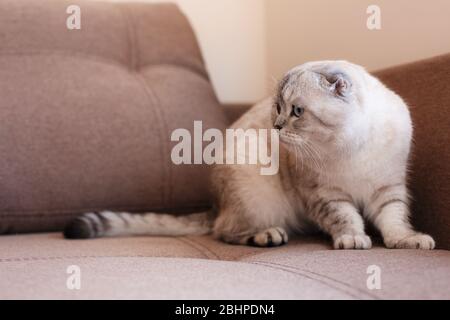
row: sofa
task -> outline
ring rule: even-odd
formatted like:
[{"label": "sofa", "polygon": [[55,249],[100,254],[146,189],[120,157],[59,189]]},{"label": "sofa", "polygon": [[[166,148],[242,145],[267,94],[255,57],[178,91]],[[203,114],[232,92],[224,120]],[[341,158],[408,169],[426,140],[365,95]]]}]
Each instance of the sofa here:
[{"label": "sofa", "polygon": [[[186,18],[174,4],[116,3],[81,0],[1,0],[0,8],[0,299],[376,299],[450,299],[450,120],[450,54],[374,72],[376,76],[405,98],[411,107],[415,130],[411,163],[412,221],[416,228],[433,236],[437,244],[437,250],[390,250],[385,248],[374,232],[375,246],[370,250],[332,250],[329,239],[319,235],[294,237],[287,245],[275,248],[263,248],[227,245],[208,236],[103,238],[90,240],[65,240],[61,232],[68,221],[84,212],[105,209],[134,212],[164,212],[184,214],[207,209],[211,206],[207,165],[174,165],[170,159],[171,134],[177,128],[193,129],[193,121],[201,120],[204,128],[225,128],[248,107],[222,106],[215,96],[197,41]],[[81,11],[81,29],[68,28],[66,23],[72,12],[66,9],[75,3]],[[70,285],[74,270],[78,272],[78,286]]]}]

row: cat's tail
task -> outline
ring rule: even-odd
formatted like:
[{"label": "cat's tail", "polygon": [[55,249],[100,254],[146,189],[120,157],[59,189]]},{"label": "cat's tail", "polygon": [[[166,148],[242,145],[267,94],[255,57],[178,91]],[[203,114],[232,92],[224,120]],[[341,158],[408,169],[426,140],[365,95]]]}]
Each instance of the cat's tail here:
[{"label": "cat's tail", "polygon": [[136,214],[121,212],[102,211],[86,213],[72,220],[66,227],[64,231],[65,238],[72,239],[83,239],[105,237],[143,235],[162,236],[172,236],[195,235],[207,234],[211,232],[214,220],[214,215],[212,211],[197,213],[181,216],[177,216],[169,214],[152,213]]}]

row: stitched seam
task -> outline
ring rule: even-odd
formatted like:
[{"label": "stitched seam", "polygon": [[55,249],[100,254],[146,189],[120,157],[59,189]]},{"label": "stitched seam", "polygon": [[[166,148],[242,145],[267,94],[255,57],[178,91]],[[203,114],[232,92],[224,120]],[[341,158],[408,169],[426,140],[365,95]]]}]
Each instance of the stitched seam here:
[{"label": "stitched seam", "polygon": [[295,270],[303,274],[304,273],[312,274],[312,275],[326,279],[326,280],[320,280],[320,281],[328,283],[327,280],[334,282],[344,286],[351,290],[356,291],[369,297],[375,299],[379,299],[377,296],[360,289],[352,286],[344,282],[328,276],[308,270],[301,269],[297,267],[278,263],[272,262],[256,261],[252,261],[251,263],[255,262],[256,264],[260,264],[276,266],[283,268],[286,268]]},{"label": "stitched seam", "polygon": [[246,263],[246,261],[244,261],[244,259],[249,258],[253,256],[256,256],[262,253],[267,252],[266,250],[265,252],[265,248],[261,248],[263,247],[259,248],[255,248],[255,250],[261,250],[259,251],[253,252],[245,254],[236,258],[234,261],[238,261]]},{"label": "stitched seam", "polygon": [[280,266],[297,270],[301,272],[304,272],[312,274],[329,280],[340,284],[345,286],[353,290],[356,290],[360,292],[373,298],[378,299],[378,297],[358,288],[356,288],[344,282],[328,276],[326,275],[315,272],[314,271],[301,269],[297,267],[273,262],[265,262],[263,263],[267,263]]},{"label": "stitched seam", "polygon": [[[152,104],[157,107],[152,108],[158,123],[158,131],[160,146],[160,153],[164,160],[169,151],[165,143],[163,143],[163,135],[162,131],[167,132],[167,125],[163,116],[161,108],[160,109],[161,104],[159,100],[154,92],[147,84],[146,80],[139,71],[135,69],[134,75],[140,85],[144,90],[149,100],[153,102]],[[169,203],[170,191],[171,176],[168,164],[166,165],[162,171],[163,179],[160,179],[165,182],[169,181],[169,184],[165,183],[165,186],[161,190],[163,204],[167,205]],[[136,34],[135,27],[131,20],[127,18],[128,33],[130,40],[130,46],[134,47],[136,46],[137,38]],[[132,49],[130,54],[132,60],[130,63],[134,64],[135,54],[135,49]],[[136,66],[133,65],[132,68],[136,69]]]},{"label": "stitched seam", "polygon": [[212,258],[202,249],[202,248],[198,246],[194,243],[193,243],[186,238],[174,238],[176,239],[186,245],[187,245],[192,248],[199,252],[206,258],[209,260]]},{"label": "stitched seam", "polygon": [[[355,287],[354,287],[343,281],[330,277],[326,275],[322,274],[309,270],[304,270],[294,266],[291,266],[293,269],[305,272],[319,276],[330,280],[341,284],[350,288],[354,290],[358,291],[363,294],[367,295],[375,299],[379,299],[378,296],[375,295],[365,291],[359,288]],[[278,264],[282,266],[284,265],[282,264]],[[273,263],[276,264],[278,263]],[[285,266],[288,267],[290,266]]]},{"label": "stitched seam", "polygon": [[198,241],[197,242],[194,238],[188,237],[190,238],[184,238],[187,240],[203,248],[211,254],[214,258],[218,260],[222,260],[222,259],[218,254],[208,247],[202,243]]},{"label": "stitched seam", "polygon": [[[74,259],[111,258],[168,258],[191,259],[202,259],[195,257],[173,257],[162,255],[154,255],[150,256],[140,255],[80,255],[78,256],[59,256],[37,257],[30,257],[8,258],[0,258],[0,263],[15,262],[43,261],[59,260]],[[202,260],[208,260],[207,258]]]},{"label": "stitched seam", "polygon": [[77,52],[61,50],[48,50],[38,49],[40,50],[16,51],[0,50],[0,57],[3,56],[10,55],[14,56],[21,55],[57,55],[73,57],[81,57],[87,60],[104,63],[121,67],[123,69],[128,70],[123,63],[119,61],[112,58],[108,58],[96,55],[89,54],[81,52]]},{"label": "stitched seam", "polygon": [[198,70],[194,68],[186,66],[182,64],[175,62],[171,61],[169,62],[165,62],[148,64],[141,66],[139,69],[140,72],[148,70],[153,68],[160,67],[165,67],[163,66],[169,67],[180,68],[189,72],[197,75],[201,78],[208,83],[210,83],[210,81],[207,75],[202,70]]},{"label": "stitched seam", "polygon": [[[129,25],[131,28],[131,32],[133,44],[133,58],[134,68],[136,69],[140,68],[140,56],[139,51],[140,47],[139,43],[139,39],[137,35],[136,28],[135,24],[133,23],[133,19],[129,18]],[[129,7],[129,11],[131,12],[131,7]]]},{"label": "stitched seam", "polygon": [[127,11],[127,7],[123,6],[125,5],[116,4],[116,6],[119,10],[125,22],[125,23],[127,30],[127,35],[126,40],[128,44],[128,58],[129,66],[131,70],[136,70],[135,49],[135,35],[132,29],[132,28],[129,15]]},{"label": "stitched seam", "polygon": [[[139,40],[136,31],[136,27],[131,18],[126,13],[128,33],[131,40],[130,44],[132,49],[131,51],[132,65],[132,69],[139,71],[140,66],[139,55],[138,51],[140,47],[138,42]],[[166,135],[168,132],[168,126],[165,118],[164,111],[160,108],[161,104],[159,99],[157,95],[148,85],[146,79],[139,73],[137,77],[139,78],[141,82],[144,86],[146,91],[152,98],[153,102],[156,102],[159,108],[153,108],[154,112],[161,124],[158,128],[163,129]],[[165,174],[167,179],[163,181],[170,182],[165,184],[162,190],[163,196],[163,200],[166,205],[172,202],[172,171],[169,159],[166,159]],[[163,159],[168,156],[170,151],[166,143],[161,143],[164,140],[160,139],[161,146]],[[162,138],[162,134],[160,131],[159,134],[160,138]]]},{"label": "stitched seam", "polygon": [[[163,141],[162,130],[167,134],[167,125],[166,123],[160,107],[161,103],[152,89],[148,86],[145,78],[140,74],[138,69],[139,65],[138,56],[139,58],[138,51],[139,47],[137,34],[136,33],[136,28],[127,11],[127,7],[120,6],[123,15],[127,26],[128,41],[130,49],[129,56],[130,62],[130,68],[135,71],[134,74],[135,77],[143,88],[146,94],[155,107],[153,109],[155,117],[156,116],[158,124],[158,132],[160,145],[160,149],[163,160],[167,154],[168,149]],[[170,189],[170,182],[172,181],[170,171],[167,164],[165,167],[165,173],[162,174],[168,179],[162,179],[162,181],[169,181],[169,184],[165,183],[164,187],[161,190],[163,203],[168,205],[171,190]]]},{"label": "stitched seam", "polygon": [[[144,77],[140,73],[135,73],[135,77],[138,82],[141,86],[149,99],[155,107],[152,109],[157,120],[158,126],[158,130],[160,155],[162,156],[162,160],[167,163],[166,159],[165,159],[169,152],[167,143],[164,143],[163,131],[167,134],[167,127],[165,123],[162,115],[159,101],[156,97],[154,93],[151,89],[147,84]],[[168,171],[169,166],[167,164],[164,166],[164,170],[161,170],[162,177],[161,181],[171,182],[170,175]],[[167,191],[168,187],[168,183],[165,183],[165,187],[161,188],[162,198],[163,203],[166,205],[169,204]]]},{"label": "stitched seam", "polygon": [[197,246],[196,245],[193,241],[188,241],[190,240],[185,237],[176,237],[173,239],[177,240],[185,245],[186,245],[196,250],[209,260],[211,258],[201,247]]},{"label": "stitched seam", "polygon": [[[102,63],[118,67],[129,72],[132,71],[129,66],[125,65],[126,61],[121,62],[120,60],[116,60],[112,58],[108,58],[96,55],[81,52],[77,52],[61,50],[50,50],[38,49],[40,50],[16,51],[0,50],[0,57],[9,55],[13,56],[24,55],[57,55],[69,57],[82,58],[93,62]],[[150,63],[143,66],[136,71],[143,70],[154,67],[167,65],[182,69],[199,75],[206,80],[209,80],[204,73],[191,67],[174,62],[165,62],[161,63]]]},{"label": "stitched seam", "polygon": [[[289,267],[285,268],[282,267],[275,264],[263,262],[250,262],[250,264],[253,264],[270,268],[287,272],[301,276],[309,279],[315,281],[319,282],[329,287],[346,294],[357,299],[361,299],[362,298],[356,294],[358,293],[351,292],[333,284],[328,281],[310,276],[307,274],[303,273],[303,270],[294,269],[297,271],[290,270]],[[354,288],[350,286],[350,289],[354,290]],[[374,298],[378,299],[377,297]],[[365,291],[364,294],[366,294]]]},{"label": "stitched seam", "polygon": [[[150,256],[140,255],[77,255],[73,256],[59,256],[37,257],[2,258],[0,258],[0,263],[17,262],[48,261],[61,260],[76,259],[121,258],[174,258],[163,255],[154,255]],[[286,268],[281,267],[282,265],[278,265],[274,263],[263,262],[254,262],[250,262],[250,264],[271,268],[294,274],[315,281],[319,282],[360,300],[360,296],[336,286],[329,282],[309,276],[302,270],[289,266],[285,266]],[[185,239],[187,238],[174,238],[194,249],[208,259],[205,260],[211,260],[209,256],[202,250]],[[357,290],[373,299],[380,299],[377,297],[369,294],[363,291]],[[330,278],[337,283],[346,285],[349,289],[354,290],[356,289],[345,284]],[[200,259],[195,257],[175,257],[182,259],[190,258],[191,259]],[[288,269],[295,269],[297,272]]]},{"label": "stitched seam", "polygon": [[[156,105],[160,108],[154,108],[154,113],[159,119],[161,125],[160,127],[167,135],[168,131],[168,127],[165,118],[163,110],[162,110],[160,101],[157,95],[148,85],[146,80],[144,76],[140,73],[138,73],[138,77],[141,81],[142,85],[144,85],[146,91],[151,95],[153,102],[156,102]],[[165,171],[168,183],[165,184],[163,194],[164,203],[166,204],[171,203],[172,197],[172,175],[170,163],[170,160],[166,162]],[[133,54],[133,59],[135,64],[134,69],[139,66],[140,62],[138,60],[139,56],[138,54],[139,46],[138,39],[135,26],[132,19],[128,19],[127,23],[130,28],[132,38]],[[169,153],[169,148],[165,143],[161,143],[163,152],[161,156],[166,157]],[[160,131],[160,138],[162,138],[162,134]],[[160,139],[160,143],[164,140]]]}]

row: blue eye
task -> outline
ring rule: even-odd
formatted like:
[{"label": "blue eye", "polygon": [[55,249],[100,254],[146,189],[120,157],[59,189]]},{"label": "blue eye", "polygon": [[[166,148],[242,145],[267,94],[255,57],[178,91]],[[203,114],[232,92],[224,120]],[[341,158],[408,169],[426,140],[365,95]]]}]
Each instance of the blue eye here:
[{"label": "blue eye", "polygon": [[292,108],[292,115],[297,116],[295,117],[300,117],[304,112],[304,108],[299,106],[293,105]]}]

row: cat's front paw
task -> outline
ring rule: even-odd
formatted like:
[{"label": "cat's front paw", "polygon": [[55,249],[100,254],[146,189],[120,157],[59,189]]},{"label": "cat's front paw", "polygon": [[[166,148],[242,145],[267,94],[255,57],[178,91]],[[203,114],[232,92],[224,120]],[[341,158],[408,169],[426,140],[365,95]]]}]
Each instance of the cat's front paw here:
[{"label": "cat's front paw", "polygon": [[388,248],[403,249],[416,249],[431,250],[435,248],[435,242],[431,236],[425,234],[417,233],[412,235],[405,238],[399,239],[385,239],[385,244]]},{"label": "cat's front paw", "polygon": [[275,228],[270,228],[256,234],[247,239],[247,245],[262,247],[270,247],[279,246],[288,243],[288,236],[285,230],[279,226]]},{"label": "cat's front paw", "polygon": [[339,236],[334,239],[334,249],[369,249],[372,247],[372,243],[370,237],[367,237],[369,236],[363,234],[359,235],[353,235],[345,234],[340,236]]}]

